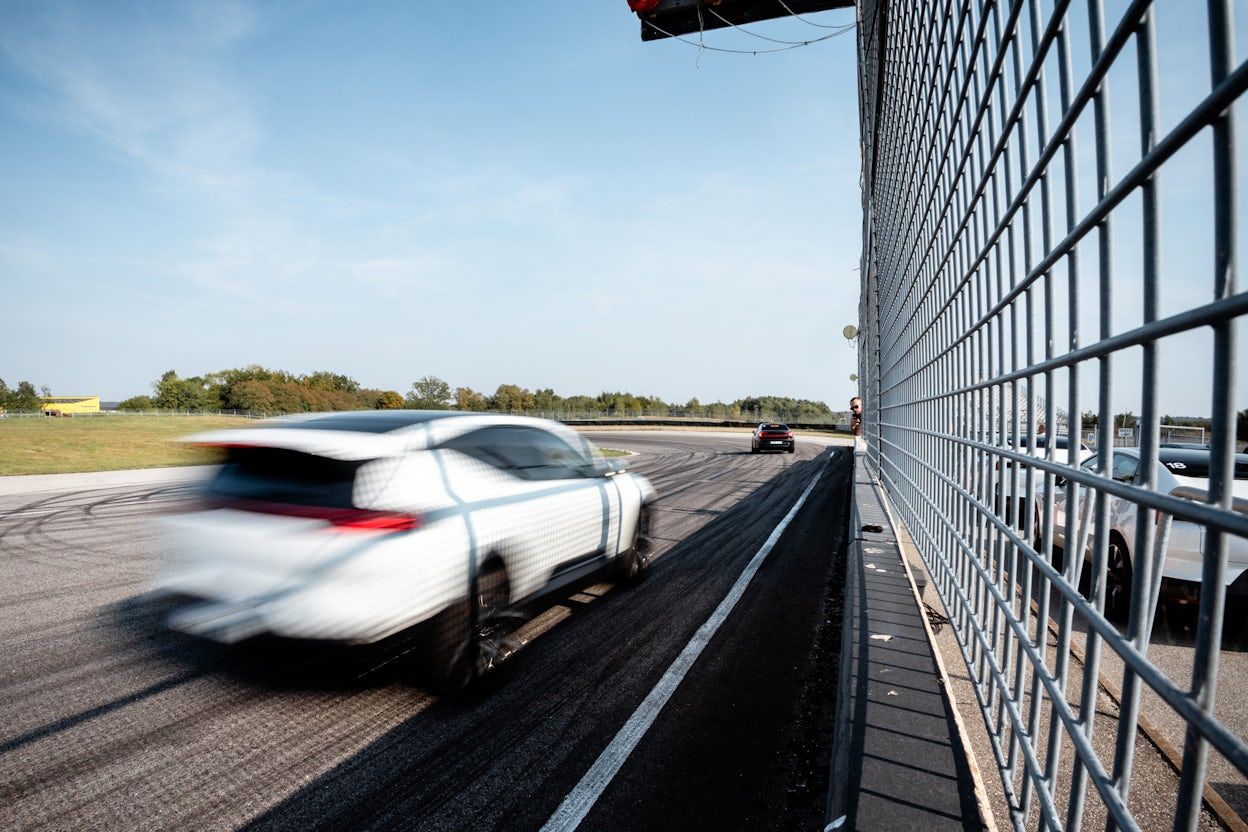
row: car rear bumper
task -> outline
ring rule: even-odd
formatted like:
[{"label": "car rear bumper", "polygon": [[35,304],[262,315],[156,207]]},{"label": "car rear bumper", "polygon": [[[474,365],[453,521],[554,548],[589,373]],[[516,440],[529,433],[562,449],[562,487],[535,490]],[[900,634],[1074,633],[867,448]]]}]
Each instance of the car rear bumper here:
[{"label": "car rear bumper", "polygon": [[290,524],[222,512],[204,512],[165,519],[165,553],[152,587],[160,594],[193,598],[170,612],[166,623],[175,630],[229,644],[263,634],[300,639],[361,643],[373,642],[429,619],[467,591],[467,547],[457,524],[437,524],[413,534],[341,536],[291,529]]},{"label": "car rear bumper", "polygon": [[377,603],[378,591],[364,587],[348,590],[342,587],[304,586],[287,592],[241,600],[224,600],[186,591],[192,588],[175,586],[168,588],[183,600],[167,614],[166,623],[173,630],[227,644],[236,643],[263,634],[285,638],[354,644],[372,643],[409,628],[434,616],[442,606],[402,606]]},{"label": "car rear bumper", "polygon": [[754,448],[761,451],[791,451],[795,446],[794,440],[760,440],[754,444]]}]

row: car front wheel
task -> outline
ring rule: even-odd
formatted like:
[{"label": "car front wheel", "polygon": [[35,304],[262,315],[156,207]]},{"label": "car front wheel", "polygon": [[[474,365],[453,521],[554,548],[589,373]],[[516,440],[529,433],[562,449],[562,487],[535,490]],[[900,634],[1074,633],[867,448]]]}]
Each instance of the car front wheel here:
[{"label": "car front wheel", "polygon": [[624,586],[631,586],[639,583],[644,576],[653,548],[649,535],[650,517],[649,508],[643,505],[639,512],[633,543],[629,549],[619,555],[619,562],[617,572],[617,581]]}]

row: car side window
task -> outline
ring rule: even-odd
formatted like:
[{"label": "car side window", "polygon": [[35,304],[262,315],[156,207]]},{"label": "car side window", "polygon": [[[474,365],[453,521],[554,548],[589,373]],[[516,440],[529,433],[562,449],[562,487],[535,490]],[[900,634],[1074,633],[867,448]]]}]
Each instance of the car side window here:
[{"label": "car side window", "polygon": [[579,478],[585,476],[586,459],[582,455],[557,436],[541,429],[519,426],[498,426],[485,428],[450,440],[443,447],[459,451],[526,480],[545,480]]},{"label": "car side window", "polygon": [[518,433],[524,433],[525,446],[528,457],[525,469],[528,478],[535,480],[564,479],[580,478],[585,476],[587,461],[583,455],[559,437],[547,431],[536,428],[521,427],[516,429]]},{"label": "car side window", "polygon": [[1133,482],[1138,466],[1138,460],[1125,454],[1114,454],[1113,463],[1113,479],[1118,481],[1130,483]]},{"label": "car side window", "polygon": [[467,433],[445,442],[441,447],[460,452],[480,461],[504,470],[511,470],[513,466],[511,459],[501,450],[506,444],[499,435],[500,427],[489,427]]},{"label": "car side window", "polygon": [[1083,469],[1090,472],[1095,473],[1099,472],[1099,457],[1093,456],[1084,461],[1080,466]]}]

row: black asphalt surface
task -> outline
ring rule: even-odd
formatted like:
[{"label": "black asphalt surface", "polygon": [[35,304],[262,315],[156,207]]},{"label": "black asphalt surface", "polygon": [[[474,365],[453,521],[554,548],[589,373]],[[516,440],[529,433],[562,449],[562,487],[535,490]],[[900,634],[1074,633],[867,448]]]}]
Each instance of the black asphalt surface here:
[{"label": "black asphalt surface", "polygon": [[152,520],[187,499],[186,486],[115,488],[0,499],[0,829],[508,829],[540,829],[733,585],[742,570],[822,465],[824,477],[715,638],[584,822],[583,829],[808,829],[822,826],[835,687],[850,459],[848,451],[799,440],[796,455],[750,455],[747,437],[635,433],[594,436],[600,444],[639,451],[631,466],[652,479],[661,495],[652,518],[658,558],[644,582],[628,590],[602,582],[556,602],[525,630],[531,639],[485,690],[465,700],[441,702],[412,681],[409,663],[399,656],[259,640],[228,648],[176,636],[160,626],[165,610],[142,594],[158,547]]}]

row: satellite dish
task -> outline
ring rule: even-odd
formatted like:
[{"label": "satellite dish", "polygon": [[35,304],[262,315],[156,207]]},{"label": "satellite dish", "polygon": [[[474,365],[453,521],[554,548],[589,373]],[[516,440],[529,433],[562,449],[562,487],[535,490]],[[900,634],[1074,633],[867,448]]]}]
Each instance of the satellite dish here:
[{"label": "satellite dish", "polygon": [[853,325],[847,325],[843,330],[843,336],[848,340],[853,340],[857,338],[859,333],[858,329]]},{"label": "satellite dish", "polygon": [[849,376],[849,381],[854,382],[858,380],[858,377],[856,373],[851,373]]}]

